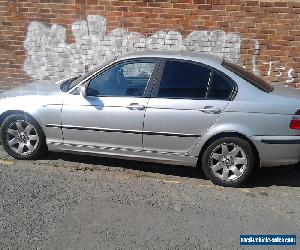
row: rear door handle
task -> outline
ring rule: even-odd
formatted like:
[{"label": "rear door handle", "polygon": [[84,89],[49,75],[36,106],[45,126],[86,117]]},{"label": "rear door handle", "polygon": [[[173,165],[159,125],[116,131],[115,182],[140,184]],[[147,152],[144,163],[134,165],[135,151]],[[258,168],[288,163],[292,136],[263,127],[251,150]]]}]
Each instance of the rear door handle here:
[{"label": "rear door handle", "polygon": [[198,110],[204,113],[211,114],[219,114],[223,111],[221,109],[210,106],[207,106],[202,109],[200,109]]},{"label": "rear door handle", "polygon": [[144,110],[145,108],[145,106],[143,105],[141,105],[137,103],[131,103],[130,105],[126,106],[127,109],[134,110]]}]

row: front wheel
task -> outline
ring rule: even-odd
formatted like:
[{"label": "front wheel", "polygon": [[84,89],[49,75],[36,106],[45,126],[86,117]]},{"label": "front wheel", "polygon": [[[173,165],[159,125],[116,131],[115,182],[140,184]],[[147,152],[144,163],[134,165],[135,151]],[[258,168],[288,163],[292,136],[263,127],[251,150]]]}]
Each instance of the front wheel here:
[{"label": "front wheel", "polygon": [[237,187],[241,186],[245,181],[249,179],[254,169],[255,161],[254,153],[252,147],[247,141],[240,138],[234,137],[226,137],[217,140],[211,143],[206,149],[203,155],[202,160],[202,167],[204,172],[209,179],[214,183],[222,186]]},{"label": "front wheel", "polygon": [[38,157],[45,149],[45,137],[43,132],[40,126],[35,120],[28,116],[21,114],[14,114],[7,117],[3,122],[1,128],[0,134],[3,147],[8,154],[17,159],[24,159],[22,160],[30,159],[34,159]]}]

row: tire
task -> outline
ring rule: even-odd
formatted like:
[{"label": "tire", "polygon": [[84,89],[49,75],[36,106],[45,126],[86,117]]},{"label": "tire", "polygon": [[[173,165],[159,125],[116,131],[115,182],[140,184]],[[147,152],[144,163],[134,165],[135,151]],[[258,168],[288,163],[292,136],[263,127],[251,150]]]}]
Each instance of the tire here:
[{"label": "tire", "polygon": [[5,118],[1,126],[0,135],[3,147],[8,154],[17,159],[24,160],[29,160],[38,158],[46,149],[45,136],[40,126],[34,119],[27,115],[19,114],[12,114]]},{"label": "tire", "polygon": [[202,168],[206,176],[215,184],[228,187],[239,187],[247,181],[250,177],[254,170],[255,164],[255,157],[252,146],[245,140],[237,137],[225,137],[216,140],[211,143],[205,150],[202,157]]}]

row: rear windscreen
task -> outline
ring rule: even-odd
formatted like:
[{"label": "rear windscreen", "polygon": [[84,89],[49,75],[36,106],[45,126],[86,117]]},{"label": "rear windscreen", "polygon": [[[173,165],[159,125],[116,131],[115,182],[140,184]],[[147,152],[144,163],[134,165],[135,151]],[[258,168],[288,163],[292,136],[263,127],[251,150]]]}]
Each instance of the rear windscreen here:
[{"label": "rear windscreen", "polygon": [[268,93],[273,91],[273,86],[267,82],[263,80],[254,74],[250,72],[247,71],[241,67],[237,65],[231,63],[224,60],[222,63],[222,67],[223,66],[227,69],[236,74],[251,84],[263,91]]}]

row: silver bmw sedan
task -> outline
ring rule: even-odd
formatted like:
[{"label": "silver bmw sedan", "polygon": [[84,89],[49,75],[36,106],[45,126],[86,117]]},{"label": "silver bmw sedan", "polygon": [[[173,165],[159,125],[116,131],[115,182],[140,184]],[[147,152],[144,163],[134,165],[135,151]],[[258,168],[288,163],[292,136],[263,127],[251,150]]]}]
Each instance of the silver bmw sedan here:
[{"label": "silver bmw sedan", "polygon": [[1,138],[3,147],[9,154],[17,159],[36,159],[46,150],[61,151],[157,162],[198,167],[202,168],[204,172],[214,183],[225,186],[239,186],[249,179],[256,167],[262,167],[291,164],[300,162],[300,91],[286,86],[272,86],[240,67],[216,57],[192,52],[138,52],[121,56],[80,77],[63,80],[57,83],[37,84],[12,89],[1,94],[0,107]]}]

